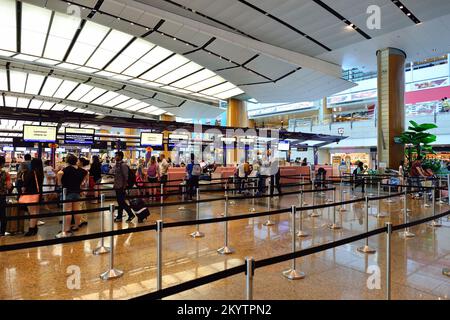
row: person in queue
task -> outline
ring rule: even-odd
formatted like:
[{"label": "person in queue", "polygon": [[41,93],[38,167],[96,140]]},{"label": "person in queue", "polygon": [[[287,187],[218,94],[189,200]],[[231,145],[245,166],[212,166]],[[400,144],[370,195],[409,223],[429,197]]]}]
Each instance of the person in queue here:
[{"label": "person in queue", "polygon": [[[41,160],[36,158],[31,160],[30,165],[30,170],[25,174],[24,178],[24,182],[22,192],[28,195],[36,195],[35,200],[32,201],[39,204],[40,200],[40,194],[42,189],[44,177],[43,164]],[[29,229],[25,236],[33,236],[37,234],[38,230],[37,219],[29,219]],[[28,205],[28,211],[30,215],[35,215],[39,213],[39,205]]]},{"label": "person in queue", "polygon": [[[49,159],[44,162],[44,184],[43,191],[46,192],[50,192],[55,190],[55,187],[53,186],[56,182],[56,175],[54,170]],[[43,196],[45,202],[49,201],[51,198],[51,194],[47,193]],[[47,210],[51,210],[50,209],[47,204],[45,207]]]},{"label": "person in queue", "polygon": [[355,181],[356,181],[354,187],[352,185],[352,191],[360,185],[361,185],[361,192],[364,193],[365,191],[365,180],[360,176],[365,173],[364,163],[361,161],[359,161],[357,165],[357,167],[354,171]]},{"label": "person in queue", "polygon": [[271,166],[269,156],[269,149],[266,155],[265,154],[261,162],[260,169],[260,174],[259,178],[258,191],[257,195],[259,196],[264,194],[266,187],[266,181],[271,175]]},{"label": "person in queue", "polygon": [[[90,184],[89,182],[90,178],[89,174],[90,166],[90,161],[84,157],[80,157],[77,163],[77,165],[83,172],[84,178],[81,184],[81,189],[84,190],[89,190],[90,188]],[[78,224],[78,229],[88,224],[88,218],[87,214],[83,214],[81,215],[80,216],[80,223]],[[80,205],[80,209],[82,210],[87,209],[86,204],[86,202],[81,202]],[[87,196],[88,192],[85,191],[80,193],[80,197],[83,198]],[[76,229],[77,228],[75,225],[74,229]]]},{"label": "person in queue", "polygon": [[307,160],[307,158],[304,158],[302,161],[301,166],[307,166],[308,165]]},{"label": "person in queue", "polygon": [[138,161],[138,165],[136,173],[136,185],[139,189],[138,190],[139,195],[144,195],[146,194],[145,183],[146,178],[145,177],[145,160],[141,158]]},{"label": "person in queue", "polygon": [[158,163],[157,165],[156,157],[152,155],[149,165],[147,169],[147,178],[149,183],[149,190],[150,198],[152,199],[156,197],[156,189],[158,185],[158,181],[160,177],[160,173]]},{"label": "person in queue", "polygon": [[423,158],[420,154],[416,159],[412,162],[410,172],[411,185],[415,186],[418,188],[419,192],[418,192],[417,196],[420,197],[421,195],[421,191],[420,193],[421,187],[421,180],[426,179],[428,175],[425,171],[422,166],[422,162]]},{"label": "person in queue", "polygon": [[4,170],[5,163],[6,161],[4,156],[0,156],[0,237],[5,235],[6,231],[7,224],[6,215],[6,195],[11,191],[12,187],[11,178],[8,172]]},{"label": "person in queue", "polygon": [[[63,170],[63,173],[61,179],[61,185],[63,189],[66,189],[66,200],[72,200],[75,202],[68,202],[63,204],[64,211],[67,212],[77,211],[80,210],[80,202],[77,200],[80,200],[81,186],[87,174],[84,169],[80,168],[77,164],[78,164],[78,159],[75,155],[69,154],[66,159],[67,165]],[[68,215],[64,216],[65,222],[65,232],[77,231],[81,221],[81,215],[76,214],[78,215],[74,215],[74,225],[72,225],[72,215]]]},{"label": "person in queue", "polygon": [[128,185],[128,181],[129,169],[128,165],[123,161],[124,155],[122,151],[115,152],[115,164],[110,173],[114,175],[114,182],[113,186],[115,190],[118,207],[117,209],[118,213],[114,221],[117,222],[122,222],[123,210],[127,211],[128,217],[127,222],[131,222],[135,217],[135,216],[130,207],[126,201],[126,189]]},{"label": "person in queue", "polygon": [[[89,187],[94,189],[95,191],[94,195],[97,199],[98,198],[100,194],[99,189],[100,189],[100,185],[102,178],[102,174],[101,163],[99,157],[100,156],[94,155],[92,157],[91,164],[89,170]],[[93,203],[98,203],[98,200],[94,200]]]},{"label": "person in queue", "polygon": [[186,170],[187,175],[188,179],[187,184],[187,198],[188,200],[192,200],[195,194],[196,190],[199,186],[199,179],[201,172],[201,168],[199,163],[195,163],[195,155],[192,153],[190,157],[191,159],[190,163],[187,165]]},{"label": "person in queue", "polygon": [[165,185],[167,181],[169,164],[165,157],[165,156],[162,152],[160,155],[160,159],[161,161],[159,165],[160,175],[160,180],[161,184]]},{"label": "person in queue", "polygon": [[25,153],[24,158],[23,164],[27,165],[29,171],[30,169],[31,171],[31,162],[32,158],[30,154],[26,154]]}]

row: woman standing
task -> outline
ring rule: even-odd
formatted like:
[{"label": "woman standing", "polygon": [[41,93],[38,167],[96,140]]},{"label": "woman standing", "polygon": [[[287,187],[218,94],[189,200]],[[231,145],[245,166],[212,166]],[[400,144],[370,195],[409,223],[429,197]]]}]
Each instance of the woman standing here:
[{"label": "woman standing", "polygon": [[[85,178],[86,174],[85,170],[81,169],[77,165],[78,160],[76,156],[71,154],[67,158],[67,162],[68,166],[64,168],[62,178],[61,177],[62,188],[67,190],[66,196],[66,200],[80,200],[80,192],[82,183]],[[64,217],[65,221],[65,232],[77,231],[80,223],[80,215],[75,215],[75,226],[71,227],[71,223],[72,215],[67,215]],[[63,203],[64,210],[63,211],[67,212],[71,212],[80,210],[80,201],[73,202]]]},{"label": "woman standing", "polygon": [[148,181],[150,184],[149,186],[150,190],[150,194],[151,198],[156,197],[156,191],[155,186],[156,188],[158,184],[158,180],[160,176],[159,173],[159,166],[156,160],[155,156],[152,156],[147,171],[147,175]]},{"label": "woman standing", "polygon": [[[40,203],[40,195],[42,188],[44,178],[43,165],[41,160],[36,158],[31,160],[31,165],[30,163],[31,170],[27,171],[24,175],[24,180],[23,184],[22,191],[26,195],[22,195],[18,202],[27,203]],[[38,230],[37,223],[37,219],[30,219],[29,224],[29,229],[25,236],[31,236],[36,235]],[[28,210],[30,215],[34,215],[38,214],[39,210],[39,205],[29,205]]]},{"label": "woman standing", "polygon": [[[99,190],[100,186],[99,183],[101,183],[102,178],[101,173],[102,175],[101,165],[99,157],[97,155],[93,155],[95,156],[92,156],[92,160],[91,165],[89,169],[89,186],[90,188],[94,188],[95,190],[94,196],[97,198],[99,197]],[[94,203],[98,203],[98,199],[92,202]]]},{"label": "woman standing", "polygon": [[[55,184],[56,180],[56,176],[55,172],[50,164],[50,160],[46,160],[44,163],[44,169],[43,167],[44,175],[44,185],[43,190],[44,192],[48,192],[55,191],[55,188],[52,186]],[[52,197],[51,198],[51,194],[47,193],[43,197],[45,202],[49,201]],[[50,209],[47,204],[45,207],[47,210],[51,210]]]},{"label": "woman standing", "polygon": [[145,171],[144,166],[145,164],[144,159],[139,159],[138,164],[138,166],[136,174],[136,186],[138,187],[138,191],[139,195],[144,195],[146,194],[145,181],[146,181],[145,176]]}]

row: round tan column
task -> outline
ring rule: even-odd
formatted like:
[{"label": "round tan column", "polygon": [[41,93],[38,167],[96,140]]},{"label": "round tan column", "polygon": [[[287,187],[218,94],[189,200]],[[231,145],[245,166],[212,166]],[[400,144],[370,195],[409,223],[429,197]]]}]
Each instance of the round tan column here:
[{"label": "round tan column", "polygon": [[378,100],[377,117],[378,141],[377,145],[378,159],[378,163],[386,163],[388,168],[397,168],[404,155],[404,145],[394,143],[394,137],[401,135],[405,127],[405,107],[404,103],[405,87],[405,64],[406,54],[401,50],[393,48],[387,48],[377,51],[378,77]]},{"label": "round tan column", "polygon": [[[250,126],[247,110],[246,102],[241,100],[229,98],[228,102],[227,117],[227,126],[232,127],[241,127],[246,128]],[[245,158],[245,150],[233,149],[235,150],[227,150],[227,165],[234,164],[239,162]]]},{"label": "round tan column", "polygon": [[[176,121],[176,117],[174,116],[164,114],[160,116],[160,120],[163,121]],[[170,157],[171,156],[171,152],[168,149],[168,144],[164,144],[164,149],[163,154],[165,155],[166,159]],[[169,132],[167,131],[163,131],[163,137],[166,139],[168,139]]]}]

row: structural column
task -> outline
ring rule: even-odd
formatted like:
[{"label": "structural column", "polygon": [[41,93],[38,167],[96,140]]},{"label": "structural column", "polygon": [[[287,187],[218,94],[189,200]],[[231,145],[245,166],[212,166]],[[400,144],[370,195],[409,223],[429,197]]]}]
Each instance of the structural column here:
[{"label": "structural column", "polygon": [[[176,121],[176,117],[174,116],[163,114],[160,116],[160,120],[163,121]],[[170,157],[171,155],[169,150],[168,149],[168,144],[164,144],[164,149],[163,154],[165,155],[166,159]],[[163,135],[164,139],[168,139],[169,133],[168,131],[163,131]]]},{"label": "structural column", "polygon": [[[136,151],[130,151],[126,150],[124,153],[126,158],[128,158],[129,159],[131,164],[134,164],[136,160]],[[136,129],[130,128],[125,128],[124,131],[125,135],[137,135],[138,133]]]},{"label": "structural column", "polygon": [[[246,102],[241,100],[231,98],[228,100],[227,119],[227,127],[239,127],[248,128],[250,125],[248,117],[247,107]],[[227,160],[227,164],[230,164],[240,162],[240,160],[245,158],[245,150],[240,150],[236,149],[234,150],[227,150],[226,154]],[[252,124],[254,125],[254,120]]]},{"label": "structural column", "polygon": [[404,147],[400,144],[395,144],[394,137],[399,136],[404,131],[405,115],[404,97],[405,93],[405,64],[406,54],[401,50],[393,48],[388,48],[377,51],[378,75],[378,106],[377,110],[378,114],[377,120],[378,136],[377,151],[378,149],[378,163],[386,163],[388,168],[398,168],[399,162],[403,159]]},{"label": "structural column", "polygon": [[320,123],[329,123],[331,120],[332,110],[328,108],[327,98],[323,98],[322,101],[322,105],[320,109],[319,110],[319,119]]}]

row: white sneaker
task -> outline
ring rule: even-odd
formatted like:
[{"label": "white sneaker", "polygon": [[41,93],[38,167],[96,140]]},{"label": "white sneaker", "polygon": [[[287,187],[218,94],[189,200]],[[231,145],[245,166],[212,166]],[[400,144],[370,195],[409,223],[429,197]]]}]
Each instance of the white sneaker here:
[{"label": "white sneaker", "polygon": [[45,222],[40,220],[38,220],[37,225],[37,226],[41,226],[45,224]]}]

